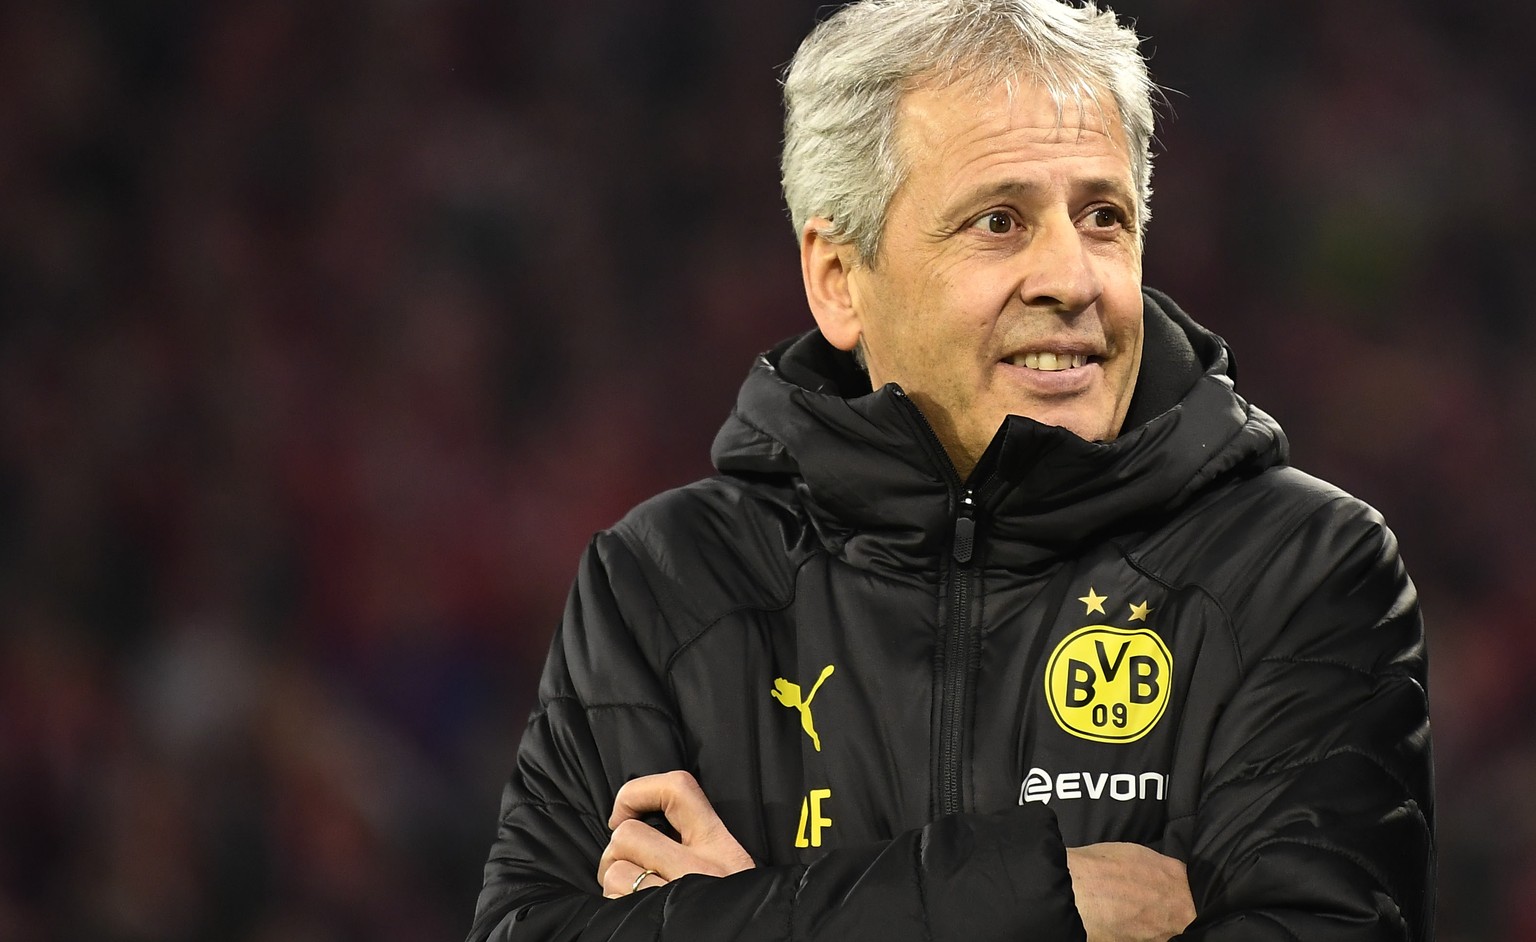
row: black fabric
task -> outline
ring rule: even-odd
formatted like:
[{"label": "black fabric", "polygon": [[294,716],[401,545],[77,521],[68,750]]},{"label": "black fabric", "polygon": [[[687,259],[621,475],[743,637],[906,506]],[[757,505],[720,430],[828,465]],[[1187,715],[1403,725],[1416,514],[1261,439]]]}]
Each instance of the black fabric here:
[{"label": "black fabric", "polygon": [[[1207,346],[1221,342],[1202,330],[1166,295],[1153,289],[1143,288],[1143,328],[1144,334],[1143,363],[1123,428],[1135,429],[1177,405],[1203,373],[1201,361],[1191,337],[1200,338]],[[1226,374],[1235,381],[1235,369],[1230,350],[1221,344],[1226,361]],[[1213,358],[1211,351],[1207,349],[1207,359]]]},{"label": "black fabric", "polygon": [[[971,488],[971,503],[917,409],[896,387],[859,390],[851,361],[811,334],[780,346],[756,362],[712,450],[720,475],[651,499],[594,540],[582,563],[506,793],[471,940],[681,939],[818,940],[1081,939],[1064,848],[1103,841],[1136,841],[1186,861],[1199,916],[1185,939],[1428,940],[1432,923],[1433,821],[1422,630],[1414,591],[1381,518],[1361,501],[1289,467],[1279,426],[1233,391],[1227,347],[1156,294],[1147,305],[1182,334],[1199,367],[1191,379],[1182,344],[1150,339],[1138,394],[1146,417],[1107,444],[1015,416],[1004,422]],[[688,769],[759,866],[724,879],[691,876],[617,900],[602,900],[594,876],[615,791],[635,775]],[[972,554],[952,552],[960,531],[973,531]]]},{"label": "black fabric", "polygon": [[[1069,431],[1011,415],[1000,428],[982,467],[995,472],[991,493],[997,504],[990,561],[999,566],[1029,568],[1135,522],[1141,512],[1167,513],[1188,499],[1214,475],[1283,462],[1289,449],[1280,427],[1235,398],[1227,373],[1231,358],[1223,341],[1198,326],[1163,296],[1149,292],[1144,304],[1150,322],[1162,324],[1157,333],[1178,330],[1183,342],[1150,341],[1137,397],[1158,414],[1107,443],[1085,441]],[[812,331],[765,354],[741,391],[737,408],[716,439],[711,457],[722,472],[798,474],[809,495],[808,507],[823,537],[894,578],[934,576],[937,557],[947,552],[955,489],[952,466],[914,406],[894,384],[853,398],[835,391],[857,387],[858,366]],[[1198,345],[1208,359],[1192,371],[1187,356]],[[1182,402],[1159,400],[1166,390],[1180,388]]]}]

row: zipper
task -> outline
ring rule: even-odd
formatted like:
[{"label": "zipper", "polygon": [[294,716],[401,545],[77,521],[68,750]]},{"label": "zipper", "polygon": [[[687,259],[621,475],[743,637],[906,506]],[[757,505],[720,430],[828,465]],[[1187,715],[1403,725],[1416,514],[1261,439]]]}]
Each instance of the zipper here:
[{"label": "zipper", "polygon": [[953,559],[951,586],[951,625],[946,635],[940,724],[939,815],[963,811],[962,775],[966,746],[964,739],[966,703],[968,699],[969,670],[974,639],[971,624],[971,607],[975,521],[976,506],[972,491],[967,488],[958,503],[951,554]]},{"label": "zipper", "polygon": [[935,770],[936,816],[963,811],[963,769],[967,745],[964,739],[966,706],[969,698],[970,664],[975,641],[971,621],[974,571],[975,536],[979,506],[976,492],[962,484],[951,460],[926,417],[898,385],[893,392],[905,403],[930,445],[935,458],[944,471],[955,510],[949,565],[950,621],[944,642],[943,677],[940,693],[939,738],[936,751],[938,762]]},{"label": "zipper", "polygon": [[956,517],[951,554],[956,563],[966,567],[971,560],[974,549],[975,517],[975,504],[971,490],[967,489],[959,502],[959,510]]}]

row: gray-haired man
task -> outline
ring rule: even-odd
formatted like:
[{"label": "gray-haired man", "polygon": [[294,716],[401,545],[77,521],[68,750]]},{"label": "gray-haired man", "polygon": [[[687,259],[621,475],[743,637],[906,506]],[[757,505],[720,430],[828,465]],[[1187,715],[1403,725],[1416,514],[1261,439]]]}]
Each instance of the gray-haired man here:
[{"label": "gray-haired man", "polygon": [[842,9],[808,37],[788,72],[784,180],[816,331],[781,345],[758,361],[713,449],[718,476],[649,501],[593,541],[579,574],[505,798],[472,939],[1170,939],[1428,939],[1431,917],[1432,810],[1421,620],[1393,538],[1370,507],[1288,466],[1283,432],[1233,391],[1228,348],[1140,279],[1150,182],[1151,89],[1135,38],[1108,14],[1046,0],[867,0]]}]

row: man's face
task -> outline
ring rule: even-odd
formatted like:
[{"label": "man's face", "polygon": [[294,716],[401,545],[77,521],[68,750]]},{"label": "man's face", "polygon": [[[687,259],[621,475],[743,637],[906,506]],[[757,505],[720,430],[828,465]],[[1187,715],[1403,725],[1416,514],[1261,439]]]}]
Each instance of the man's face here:
[{"label": "man's face", "polygon": [[898,382],[927,417],[963,477],[969,473],[1007,415],[1017,414],[1070,430],[1086,440],[1111,440],[1118,434],[1132,396],[1142,353],[1141,261],[1133,177],[1125,138],[1113,108],[1058,109],[1047,92],[1032,82],[1019,82],[1012,98],[1002,87],[980,98],[966,85],[913,89],[902,99],[897,136],[911,171],[891,203],[875,265],[853,265],[848,272],[849,295],[874,386]]}]

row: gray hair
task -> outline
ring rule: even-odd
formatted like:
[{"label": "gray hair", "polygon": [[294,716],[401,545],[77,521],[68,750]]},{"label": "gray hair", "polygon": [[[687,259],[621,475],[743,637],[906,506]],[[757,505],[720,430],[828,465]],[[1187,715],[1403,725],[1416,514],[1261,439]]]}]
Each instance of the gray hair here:
[{"label": "gray hair", "polygon": [[821,233],[832,242],[855,244],[862,262],[875,263],[889,205],[907,172],[896,138],[898,109],[903,93],[920,84],[967,82],[982,90],[1012,85],[1020,75],[1045,87],[1060,112],[1068,103],[1080,109],[1098,105],[1100,90],[1109,92],[1126,135],[1136,190],[1138,238],[1149,218],[1153,87],[1134,30],[1120,26],[1111,10],[1100,10],[1092,0],[1078,6],[1054,0],[860,0],[820,23],[802,43],[784,75],[786,118],[782,170],[783,189],[797,237],[811,217],[822,216],[832,221]]}]

